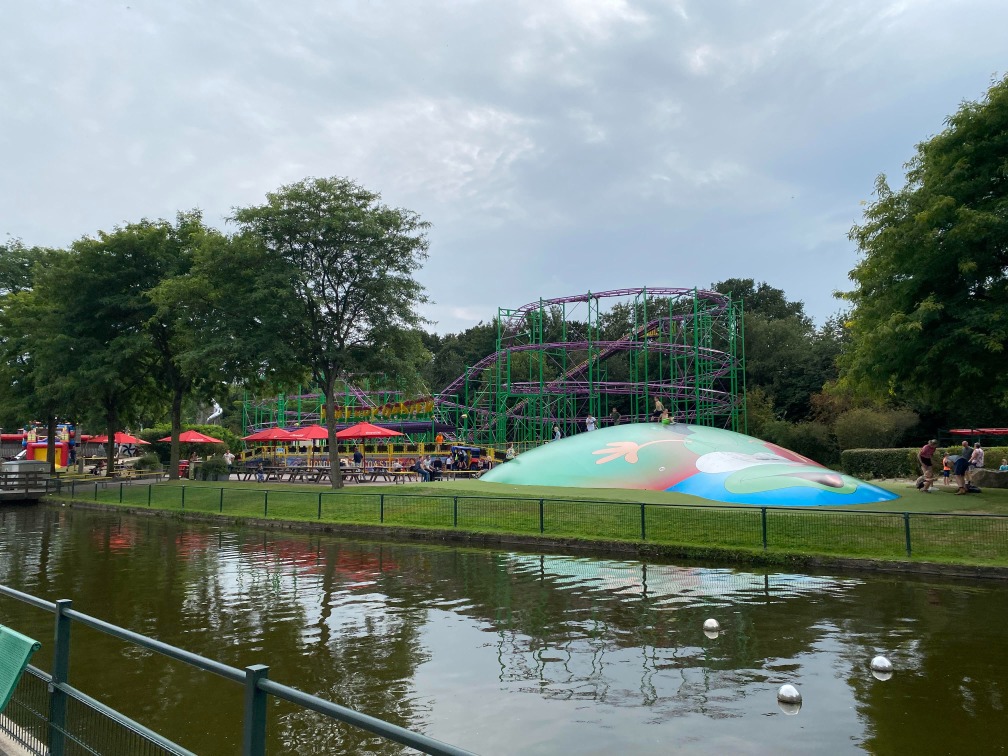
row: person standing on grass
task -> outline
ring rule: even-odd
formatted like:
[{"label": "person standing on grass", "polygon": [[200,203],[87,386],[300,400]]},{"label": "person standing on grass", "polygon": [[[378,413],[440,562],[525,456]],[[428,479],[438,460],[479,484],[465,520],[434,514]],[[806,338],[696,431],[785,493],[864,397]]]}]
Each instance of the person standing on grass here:
[{"label": "person standing on grass", "polygon": [[918,457],[924,479],[923,487],[918,489],[925,493],[929,493],[934,481],[933,456],[937,448],[937,440],[931,439],[920,451]]},{"label": "person standing on grass", "polygon": [[985,454],[979,442],[976,442],[970,457],[970,464],[971,476],[973,471],[984,468],[984,456]]},{"label": "person standing on grass", "polygon": [[967,490],[966,473],[969,467],[969,461],[967,457],[963,456],[959,456],[956,460],[953,467],[953,474],[958,487],[956,495],[962,495],[967,494]]}]

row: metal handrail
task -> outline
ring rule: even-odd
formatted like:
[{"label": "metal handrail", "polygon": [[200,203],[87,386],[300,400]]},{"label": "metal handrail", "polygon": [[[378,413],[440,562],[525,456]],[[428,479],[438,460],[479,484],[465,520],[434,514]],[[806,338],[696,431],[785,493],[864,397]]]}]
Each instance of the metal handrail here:
[{"label": "metal handrail", "polygon": [[73,621],[95,630],[205,671],[213,673],[245,686],[245,715],[243,725],[243,756],[265,756],[267,696],[271,695],[425,753],[437,756],[474,756],[470,752],[268,679],[268,666],[258,665],[238,669],[118,626],[71,608],[69,599],[51,602],[0,584],[0,593],[54,614],[56,627],[53,655],[53,673],[49,674],[33,666],[28,668],[47,684],[50,696],[49,737],[48,752],[50,756],[62,756],[66,739],[73,737],[65,728],[66,699],[81,701],[102,715],[171,752],[183,756],[195,756],[182,747],[89,696],[68,683],[65,678],[69,668],[70,630]]}]

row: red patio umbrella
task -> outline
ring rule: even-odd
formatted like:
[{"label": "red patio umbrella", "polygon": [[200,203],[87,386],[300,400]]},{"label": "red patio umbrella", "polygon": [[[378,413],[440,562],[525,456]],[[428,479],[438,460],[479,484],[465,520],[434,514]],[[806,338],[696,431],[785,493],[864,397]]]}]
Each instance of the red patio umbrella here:
[{"label": "red patio umbrella", "polygon": [[[186,443],[224,443],[223,441],[204,434],[194,430],[187,430],[179,434],[179,441]],[[169,442],[173,439],[169,436],[158,440],[164,442]]]},{"label": "red patio umbrella", "polygon": [[319,440],[328,438],[328,428],[317,424],[299,428],[291,432],[292,436],[299,440]]},{"label": "red patio umbrella", "polygon": [[360,422],[336,433],[336,439],[355,439],[380,438],[400,436],[405,434],[366,422]]},{"label": "red patio umbrella", "polygon": [[[114,434],[114,443],[119,444],[148,445],[148,442],[123,432],[118,432]],[[87,440],[90,442],[104,444],[108,442],[108,435],[100,435],[98,436],[92,436]]]},{"label": "red patio umbrella", "polygon": [[299,440],[293,434],[280,427],[274,427],[261,430],[242,438],[246,441],[288,441]]},{"label": "red patio umbrella", "polygon": [[373,438],[403,436],[400,432],[392,430],[366,422],[360,422],[345,429],[338,431],[336,435],[337,439],[354,439]]}]

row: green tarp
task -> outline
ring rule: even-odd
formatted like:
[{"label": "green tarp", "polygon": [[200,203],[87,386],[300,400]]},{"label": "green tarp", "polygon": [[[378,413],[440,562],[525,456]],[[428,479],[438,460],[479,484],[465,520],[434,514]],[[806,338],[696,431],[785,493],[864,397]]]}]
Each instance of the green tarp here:
[{"label": "green tarp", "polygon": [[0,625],[0,713],[5,709],[31,657],[40,647],[40,643],[11,629]]}]

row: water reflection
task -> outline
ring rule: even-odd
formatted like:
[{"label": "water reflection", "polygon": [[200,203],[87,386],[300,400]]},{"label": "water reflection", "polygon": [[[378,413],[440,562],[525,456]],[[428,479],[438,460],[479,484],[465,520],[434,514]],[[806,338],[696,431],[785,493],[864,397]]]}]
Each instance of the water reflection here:
[{"label": "water reflection", "polygon": [[[1004,677],[1000,635],[1007,595],[1000,585],[963,586],[886,577],[870,578],[751,572],[649,563],[361,542],[283,532],[229,531],[157,518],[134,518],[64,509],[9,509],[0,511],[0,582],[51,600],[70,597],[77,609],[237,667],[269,662],[271,678],[480,753],[622,753],[957,752],[1008,741],[1002,710]],[[235,753],[240,739],[241,691],[237,687],[83,629],[75,632],[71,674],[78,687],[201,753]],[[271,712],[270,753],[398,753],[399,748],[279,704]],[[46,641],[52,636],[50,617],[5,599],[0,602],[2,621]],[[804,696],[800,714],[787,718],[777,706],[776,693],[784,684],[795,684]],[[871,675],[870,660],[879,653],[892,660],[897,672],[884,684]],[[716,639],[705,636],[702,623],[712,617],[721,624]],[[47,669],[48,642],[36,658]]]}]

